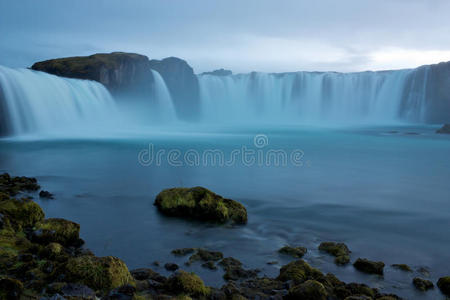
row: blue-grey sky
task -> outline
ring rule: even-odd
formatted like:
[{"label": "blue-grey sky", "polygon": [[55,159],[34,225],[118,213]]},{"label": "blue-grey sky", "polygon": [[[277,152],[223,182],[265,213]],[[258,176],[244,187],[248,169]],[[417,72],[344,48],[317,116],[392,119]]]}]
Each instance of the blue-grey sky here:
[{"label": "blue-grey sky", "polygon": [[223,67],[238,72],[260,71],[273,72],[307,70],[359,71],[364,70],[397,69],[450,60],[450,0],[321,0],[314,1],[288,0],[73,0],[0,0],[0,64],[15,67],[27,67],[36,61],[58,57],[93,54],[99,52],[126,51],[139,53],[158,59],[170,56],[176,56],[187,60],[197,73]]}]

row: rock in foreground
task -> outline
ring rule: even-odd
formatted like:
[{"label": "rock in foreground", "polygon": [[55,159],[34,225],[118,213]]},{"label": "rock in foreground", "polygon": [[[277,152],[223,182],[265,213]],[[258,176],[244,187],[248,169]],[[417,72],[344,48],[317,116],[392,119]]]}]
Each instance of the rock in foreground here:
[{"label": "rock in foreground", "polygon": [[233,200],[224,198],[203,187],[196,187],[192,188],[173,188],[164,190],[157,195],[154,204],[160,211],[166,215],[221,223],[225,223],[229,221],[239,224],[245,224],[247,221],[247,211],[243,205]]},{"label": "rock in foreground", "polygon": [[438,280],[437,285],[442,292],[443,293],[448,296],[450,296],[450,276],[446,276],[448,277],[442,277]]},{"label": "rock in foreground", "polygon": [[436,131],[436,133],[445,134],[450,134],[450,124],[444,124],[443,127],[442,127]]}]

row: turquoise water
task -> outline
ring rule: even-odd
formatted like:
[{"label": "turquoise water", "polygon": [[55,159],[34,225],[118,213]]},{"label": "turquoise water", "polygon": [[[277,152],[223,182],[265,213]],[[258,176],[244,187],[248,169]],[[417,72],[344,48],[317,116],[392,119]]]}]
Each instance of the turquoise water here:
[{"label": "turquoise water", "polygon": [[[404,273],[389,266],[395,263],[406,263],[414,268],[425,267],[430,268],[430,278],[434,283],[440,276],[449,275],[450,265],[450,176],[450,136],[434,135],[435,127],[387,127],[323,129],[292,127],[234,129],[227,128],[129,136],[121,138],[24,140],[5,139],[0,141],[0,171],[17,175],[36,176],[43,188],[55,194],[55,200],[37,200],[49,217],[63,217],[79,222],[86,245],[98,255],[113,255],[122,258],[130,268],[152,266],[152,261],[183,263],[183,259],[171,257],[170,250],[181,247],[206,247],[240,259],[250,268],[260,268],[262,274],[275,276],[282,265],[290,259],[278,255],[276,250],[286,244],[301,245],[308,247],[306,260],[323,271],[335,273],[341,280],[362,282],[408,298],[433,299],[441,297],[437,290],[424,294],[415,292],[411,280],[420,273]],[[248,208],[249,222],[245,227],[215,226],[160,216],[152,204],[158,192],[170,186],[204,186],[226,197],[241,201]],[[243,147],[265,156],[269,150],[284,151],[288,156],[295,151],[302,154],[295,163],[289,158],[285,165],[277,165],[272,161],[251,164],[239,158],[222,166],[201,163],[190,167],[183,158],[186,152],[203,154],[209,150],[218,150],[228,163],[234,149],[242,151]],[[345,242],[352,251],[352,261],[359,257],[385,261],[385,278],[358,273],[352,266],[338,267],[333,264],[333,258],[317,251],[318,243],[329,240]],[[221,285],[222,272],[203,269],[197,264],[187,269],[199,272],[209,285]],[[152,144],[154,151],[166,150],[160,164],[141,158]],[[179,151],[184,166],[175,166],[167,161],[167,153],[171,150]],[[262,138],[262,144],[255,144],[255,135]],[[265,264],[274,260],[280,261],[276,266]],[[163,268],[155,269],[164,274]]]}]

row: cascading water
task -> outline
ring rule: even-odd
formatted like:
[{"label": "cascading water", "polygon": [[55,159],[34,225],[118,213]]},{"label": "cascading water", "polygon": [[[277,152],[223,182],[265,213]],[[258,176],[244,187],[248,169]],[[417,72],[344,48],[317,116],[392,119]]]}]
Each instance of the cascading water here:
[{"label": "cascading water", "polygon": [[[199,75],[203,120],[208,121],[239,122],[298,123],[321,124],[352,123],[390,123],[404,120],[418,122],[424,121],[424,112],[426,108],[426,74],[422,82],[410,83],[417,69],[408,70],[350,73],[322,72],[304,72],[273,74],[263,73],[255,73],[224,76],[204,75]],[[409,113],[405,114],[404,103],[414,102],[415,106]],[[417,91],[412,93],[412,87]]]},{"label": "cascading water", "polygon": [[176,120],[176,115],[175,110],[170,93],[164,81],[164,80],[158,72],[151,69],[153,77],[153,91],[154,97],[156,101],[156,110],[161,119],[167,122],[172,122]]},{"label": "cascading water", "polygon": [[74,135],[84,131],[92,131],[92,127],[109,126],[111,120],[115,111],[114,101],[109,93],[103,85],[94,81],[71,79],[59,77],[45,73],[24,69],[11,69],[0,65],[0,106],[2,106],[2,115],[7,117],[7,121],[2,123],[3,131],[7,130],[9,135],[44,134],[63,134],[67,136]]}]

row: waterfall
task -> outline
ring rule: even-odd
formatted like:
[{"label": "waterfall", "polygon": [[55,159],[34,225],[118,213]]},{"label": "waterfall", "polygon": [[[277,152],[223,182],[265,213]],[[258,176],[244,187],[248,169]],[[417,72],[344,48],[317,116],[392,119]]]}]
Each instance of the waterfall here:
[{"label": "waterfall", "polygon": [[172,100],[170,93],[164,81],[164,80],[158,72],[154,70],[151,70],[153,75],[153,89],[154,99],[157,101],[155,109],[162,120],[167,121],[175,121],[176,119],[175,109]]},{"label": "waterfall", "polygon": [[102,126],[107,127],[111,125],[110,120],[114,119],[115,105],[111,96],[103,85],[93,81],[63,78],[45,73],[24,69],[13,69],[0,66],[0,113],[7,118],[0,123],[0,133],[14,135],[41,134],[57,134],[62,133],[67,136],[75,135],[83,131],[90,132],[95,128]]},{"label": "waterfall", "polygon": [[255,73],[223,76],[205,75],[198,75],[200,87],[200,92],[203,120],[212,122],[289,123],[327,124],[348,123],[390,123],[402,121],[424,122],[427,103],[426,94],[427,70],[417,78],[418,69],[406,70],[370,72],[347,73],[325,72],[302,72],[274,74],[270,73]]}]

